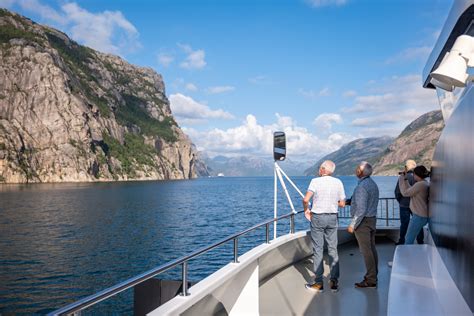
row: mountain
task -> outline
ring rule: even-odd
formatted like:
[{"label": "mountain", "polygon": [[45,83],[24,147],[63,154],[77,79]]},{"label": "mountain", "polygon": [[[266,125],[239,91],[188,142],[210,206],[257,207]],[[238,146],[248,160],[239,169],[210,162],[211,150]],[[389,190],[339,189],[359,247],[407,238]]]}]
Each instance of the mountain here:
[{"label": "mountain", "polygon": [[374,173],[378,175],[397,175],[398,171],[403,170],[404,162],[408,159],[414,159],[419,164],[423,164],[429,169],[431,166],[432,159],[437,142],[444,127],[444,122],[441,111],[432,111],[421,116],[407,126],[402,132],[382,154],[378,159],[374,167]]},{"label": "mountain", "polygon": [[305,176],[315,175],[322,162],[326,160],[331,160],[335,162],[336,166],[335,175],[353,175],[356,167],[358,163],[365,160],[373,163],[376,159],[387,147],[393,140],[393,138],[386,136],[381,137],[367,138],[355,140],[344,145],[338,150],[327,155],[322,158],[312,166],[304,171]]},{"label": "mountain", "polygon": [[[274,162],[271,156],[268,159],[259,157],[243,156],[234,157],[216,156],[212,158],[206,157],[203,159],[208,167],[211,175],[216,176],[220,173],[222,173],[226,176],[273,176],[274,168]],[[286,160],[278,163],[288,176],[294,176],[303,175],[302,171],[310,164],[293,161],[287,158]]]},{"label": "mountain", "polygon": [[40,25],[15,13],[0,8],[0,181],[13,183],[40,182],[129,180],[134,179],[185,179],[197,177],[196,164],[202,175],[206,175],[207,168],[199,159],[193,144],[181,130],[172,116],[162,77],[152,69],[134,66],[116,56],[102,53],[76,43],[65,34],[52,28]]}]

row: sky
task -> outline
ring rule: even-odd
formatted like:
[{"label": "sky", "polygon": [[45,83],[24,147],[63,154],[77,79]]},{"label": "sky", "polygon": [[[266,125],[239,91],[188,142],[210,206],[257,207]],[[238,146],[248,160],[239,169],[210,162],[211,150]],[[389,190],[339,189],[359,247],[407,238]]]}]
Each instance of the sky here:
[{"label": "sky", "polygon": [[397,136],[405,126],[422,114],[439,108],[435,91],[422,88],[421,72],[442,27],[452,4],[452,0],[273,0],[230,0],[224,1],[212,0],[103,1],[83,0],[0,0],[0,6],[24,15],[37,22],[58,28],[80,43],[98,50],[118,55],[133,64],[152,68],[163,76],[172,111],[179,125],[199,149],[211,156],[220,155],[230,156],[247,155],[271,158],[273,131],[284,131],[287,136],[287,155],[295,160],[313,161],[354,139],[364,137]]}]

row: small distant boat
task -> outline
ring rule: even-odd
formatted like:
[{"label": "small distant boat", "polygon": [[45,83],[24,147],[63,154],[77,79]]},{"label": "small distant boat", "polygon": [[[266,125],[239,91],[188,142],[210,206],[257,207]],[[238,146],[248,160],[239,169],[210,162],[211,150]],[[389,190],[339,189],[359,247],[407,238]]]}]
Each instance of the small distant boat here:
[{"label": "small distant boat", "polygon": [[224,174],[222,173],[218,173],[217,177],[224,177]]}]

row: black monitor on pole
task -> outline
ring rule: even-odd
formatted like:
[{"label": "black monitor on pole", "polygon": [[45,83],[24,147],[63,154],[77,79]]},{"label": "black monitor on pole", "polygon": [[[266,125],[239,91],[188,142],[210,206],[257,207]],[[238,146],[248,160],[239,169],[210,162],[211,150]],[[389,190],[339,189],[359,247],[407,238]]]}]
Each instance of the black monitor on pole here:
[{"label": "black monitor on pole", "polygon": [[282,161],[285,159],[286,155],[286,137],[284,132],[276,131],[278,132],[274,132],[273,147],[273,152],[274,160],[277,161]]}]

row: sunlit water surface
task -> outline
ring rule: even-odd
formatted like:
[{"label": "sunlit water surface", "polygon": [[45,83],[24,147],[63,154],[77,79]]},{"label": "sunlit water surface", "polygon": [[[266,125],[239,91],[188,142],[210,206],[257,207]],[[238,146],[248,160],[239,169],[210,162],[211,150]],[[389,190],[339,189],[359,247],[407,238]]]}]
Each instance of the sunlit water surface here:
[{"label": "sunlit water surface", "polygon": [[[165,263],[248,227],[273,217],[273,177],[249,177],[225,178],[204,178],[195,180],[113,183],[0,185],[0,314],[43,314]],[[189,263],[189,278],[193,281],[198,281],[232,260],[234,246],[229,243]],[[96,310],[109,313],[132,314],[133,290],[128,290],[114,299],[99,304]],[[239,240],[239,254],[265,241],[265,229],[260,229]],[[393,197],[393,191],[396,181],[396,177],[373,177],[380,187],[380,197]],[[345,185],[346,194],[350,196],[357,182],[356,177],[340,177]],[[287,214],[291,210],[280,188],[279,195],[279,215]],[[305,193],[311,177],[293,177],[293,181]],[[179,279],[181,271],[179,267],[161,276],[168,279]],[[308,224],[300,214],[296,221],[296,230],[308,229]],[[289,189],[297,209],[301,211],[301,199],[294,189]],[[287,221],[278,225],[280,233],[288,233],[289,226]]]}]

